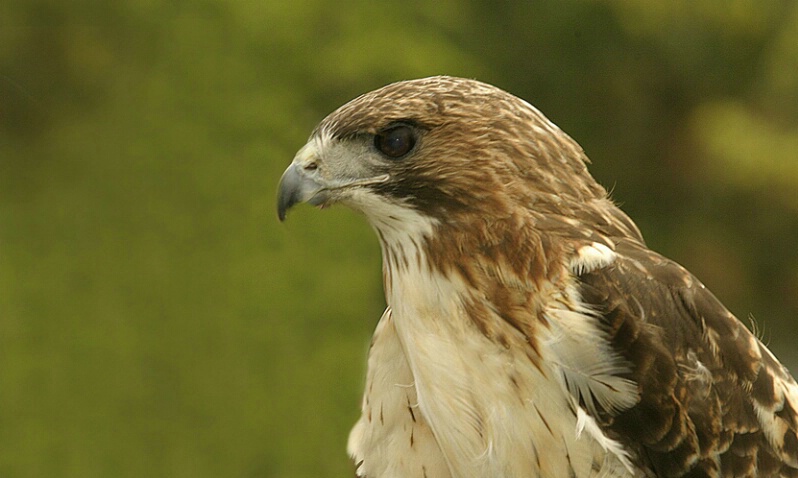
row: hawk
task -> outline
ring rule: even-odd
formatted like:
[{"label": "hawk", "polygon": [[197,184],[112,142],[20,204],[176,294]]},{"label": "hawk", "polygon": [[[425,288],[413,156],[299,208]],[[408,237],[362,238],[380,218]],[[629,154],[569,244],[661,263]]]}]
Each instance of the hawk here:
[{"label": "hawk", "polygon": [[350,433],[348,449],[360,477],[798,477],[798,386],[784,366],[687,269],[649,249],[635,223],[610,200],[607,192],[587,172],[588,159],[580,146],[527,102],[491,85],[472,80],[441,76],[395,83],[362,95],[336,110],[320,123],[280,179],[277,214],[282,221],[290,208],[301,201],[324,207],[338,202],[364,214],[381,242],[386,310],[379,321],[370,346],[362,415]]}]

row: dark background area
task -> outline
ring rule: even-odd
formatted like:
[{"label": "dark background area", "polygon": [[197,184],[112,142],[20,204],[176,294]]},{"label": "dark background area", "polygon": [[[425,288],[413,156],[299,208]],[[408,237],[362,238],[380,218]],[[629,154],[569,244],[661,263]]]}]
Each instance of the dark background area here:
[{"label": "dark background area", "polygon": [[593,162],[591,171],[641,227],[651,247],[689,267],[746,325],[752,316],[762,337],[786,364],[798,369],[798,94],[798,3],[790,1],[699,1],[431,2],[300,2],[28,0],[0,5],[0,477],[289,477],[352,476],[345,452],[346,436],[358,413],[368,339],[384,306],[378,243],[363,219],[340,207],[320,213],[301,207],[284,226],[275,217],[277,179],[319,119],[354,96],[393,81],[437,74],[471,77],[492,83],[533,103],[584,147]]}]

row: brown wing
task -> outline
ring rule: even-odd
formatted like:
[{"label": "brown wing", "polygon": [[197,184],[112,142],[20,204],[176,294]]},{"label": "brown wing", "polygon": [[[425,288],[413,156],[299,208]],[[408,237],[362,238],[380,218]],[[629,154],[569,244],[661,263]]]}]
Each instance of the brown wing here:
[{"label": "brown wing", "polygon": [[613,347],[632,364],[631,378],[638,383],[641,398],[637,405],[617,415],[598,417],[606,432],[632,450],[639,465],[654,477],[717,476],[798,477],[798,446],[796,408],[798,404],[798,387],[788,373],[770,353],[703,285],[681,266],[631,241],[624,241],[617,245],[618,260],[612,265],[580,276],[582,298],[598,312],[612,339]]}]

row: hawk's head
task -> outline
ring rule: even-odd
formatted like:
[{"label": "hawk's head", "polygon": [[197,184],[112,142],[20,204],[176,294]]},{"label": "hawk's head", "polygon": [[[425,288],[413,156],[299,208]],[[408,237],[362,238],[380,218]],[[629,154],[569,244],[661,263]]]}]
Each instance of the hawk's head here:
[{"label": "hawk's head", "polygon": [[447,77],[434,77],[392,84],[356,98],[323,119],[281,178],[277,209],[281,221],[292,206],[302,201],[323,207],[338,202],[365,214],[379,235],[388,271],[391,263],[406,264],[415,257],[426,257],[443,273],[456,272],[475,285],[488,269],[502,270],[484,279],[495,280],[495,275],[511,271],[518,277],[535,280],[558,275],[581,246],[608,237],[625,237],[643,241],[634,223],[608,199],[606,191],[587,173],[587,159],[581,147],[527,102],[493,86],[472,80]]},{"label": "hawk's head", "polygon": [[455,223],[475,213],[484,218],[506,218],[515,208],[543,211],[558,211],[569,205],[605,197],[606,193],[586,171],[586,158],[580,146],[526,102],[495,87],[473,80],[448,77],[432,77],[392,84],[363,95],[342,106],[321,122],[284,174],[280,184],[278,212],[281,221],[294,203],[305,202],[321,206],[340,203],[363,212],[375,226],[412,210],[439,223]]}]

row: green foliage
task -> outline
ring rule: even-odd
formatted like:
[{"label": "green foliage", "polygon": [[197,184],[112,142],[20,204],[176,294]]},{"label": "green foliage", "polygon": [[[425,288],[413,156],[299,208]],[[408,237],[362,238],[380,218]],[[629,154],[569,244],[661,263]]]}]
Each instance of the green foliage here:
[{"label": "green foliage", "polygon": [[776,353],[797,365],[798,269],[798,10],[792,2],[636,2],[404,2],[401,6],[372,2],[156,2],[141,0],[122,2],[31,0],[0,6],[0,372],[0,477],[188,476],[349,476],[352,469],[345,456],[346,434],[356,417],[368,338],[383,307],[378,243],[360,216],[338,208],[320,213],[299,207],[285,226],[276,221],[274,194],[279,176],[315,124],[329,111],[358,94],[391,81],[441,73],[485,79],[530,100],[581,143],[593,160],[592,170],[640,224],[652,245],[691,268],[741,319],[753,313]]}]

